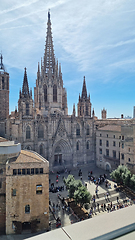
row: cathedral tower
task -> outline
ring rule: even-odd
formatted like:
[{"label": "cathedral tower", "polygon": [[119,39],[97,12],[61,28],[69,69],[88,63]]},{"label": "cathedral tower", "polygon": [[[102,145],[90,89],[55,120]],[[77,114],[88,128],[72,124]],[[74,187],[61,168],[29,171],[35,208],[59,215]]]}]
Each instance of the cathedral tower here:
[{"label": "cathedral tower", "polygon": [[0,120],[4,120],[4,119],[8,118],[9,112],[9,73],[6,72],[3,62],[3,57],[1,53],[0,58]]},{"label": "cathedral tower", "polygon": [[87,91],[86,87],[85,76],[84,77],[83,86],[82,90],[82,94],[81,96],[79,95],[78,110],[78,114],[79,118],[81,116],[87,116],[91,117],[91,109],[90,94],[87,98]]},{"label": "cathedral tower", "polygon": [[58,62],[55,57],[53,44],[51,27],[50,12],[48,12],[47,33],[45,47],[45,51],[43,61],[43,63],[41,59],[41,68],[38,62],[38,70],[37,75],[36,86],[34,89],[34,99],[36,110],[42,115],[47,115],[50,113],[55,113],[57,112],[61,114],[66,115],[68,114],[67,101],[67,96],[65,88],[63,87],[63,83],[61,70],[61,66]]},{"label": "cathedral tower", "polygon": [[32,93],[31,89],[29,92],[29,88],[26,69],[25,67],[24,77],[23,81],[22,92],[20,89],[20,94],[18,102],[18,109],[20,117],[25,117],[30,118],[28,117],[33,116],[33,106]]}]

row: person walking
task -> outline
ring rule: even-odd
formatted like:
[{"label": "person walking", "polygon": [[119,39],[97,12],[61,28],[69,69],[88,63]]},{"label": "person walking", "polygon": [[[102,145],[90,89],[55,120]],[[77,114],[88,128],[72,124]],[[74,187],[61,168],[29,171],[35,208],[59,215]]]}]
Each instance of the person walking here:
[{"label": "person walking", "polygon": [[104,209],[106,212],[106,204],[104,202]]},{"label": "person walking", "polygon": [[100,212],[99,207],[99,203],[97,203],[97,207],[99,214]]}]

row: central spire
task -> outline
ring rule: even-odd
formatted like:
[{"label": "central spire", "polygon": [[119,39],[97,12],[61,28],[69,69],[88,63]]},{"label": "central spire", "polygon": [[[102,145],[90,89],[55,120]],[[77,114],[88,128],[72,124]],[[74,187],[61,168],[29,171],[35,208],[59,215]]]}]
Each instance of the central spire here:
[{"label": "central spire", "polygon": [[54,74],[55,68],[55,58],[53,46],[52,34],[51,29],[50,11],[49,9],[48,14],[47,30],[46,42],[45,47],[44,62],[44,69],[45,73],[46,73],[50,72]]}]

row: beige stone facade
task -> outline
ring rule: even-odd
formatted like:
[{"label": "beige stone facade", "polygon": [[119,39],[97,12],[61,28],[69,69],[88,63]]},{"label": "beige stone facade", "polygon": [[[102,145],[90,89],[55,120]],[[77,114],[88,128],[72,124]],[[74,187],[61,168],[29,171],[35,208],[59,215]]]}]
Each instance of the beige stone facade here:
[{"label": "beige stone facade", "polygon": [[24,230],[28,230],[31,232],[35,232],[41,230],[48,229],[49,225],[49,162],[37,153],[31,151],[25,150],[21,150],[21,144],[17,144],[12,141],[6,141],[1,138],[0,139],[0,199],[0,233],[12,234],[13,233],[20,233]]},{"label": "beige stone facade", "polygon": [[121,126],[115,125],[107,125],[103,127],[98,129],[96,132],[96,165],[101,168],[110,171],[114,169],[117,168],[120,163],[120,150],[121,132]]}]

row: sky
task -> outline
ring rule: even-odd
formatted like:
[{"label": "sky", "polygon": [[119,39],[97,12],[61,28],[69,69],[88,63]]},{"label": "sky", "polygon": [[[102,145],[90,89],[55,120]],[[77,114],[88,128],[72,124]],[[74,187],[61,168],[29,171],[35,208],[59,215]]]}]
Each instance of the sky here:
[{"label": "sky", "polygon": [[121,115],[133,117],[133,107],[135,104],[135,0],[40,0],[0,0],[0,50],[3,55],[3,62],[10,77],[10,112],[15,110],[15,106],[18,106],[19,91],[22,86],[25,66],[27,69],[27,74],[30,88],[32,88],[33,99],[34,97],[34,89],[36,80],[38,65],[44,54],[48,13],[48,9],[50,9],[55,56],[61,64],[64,86],[67,91],[68,113],[72,115],[73,104],[75,103],[77,113],[77,106],[79,95],[82,91],[83,77],[85,76],[88,95],[90,92],[91,103],[97,117],[101,119],[101,111],[104,107],[107,111],[107,117],[111,118],[115,117],[119,118]]}]

